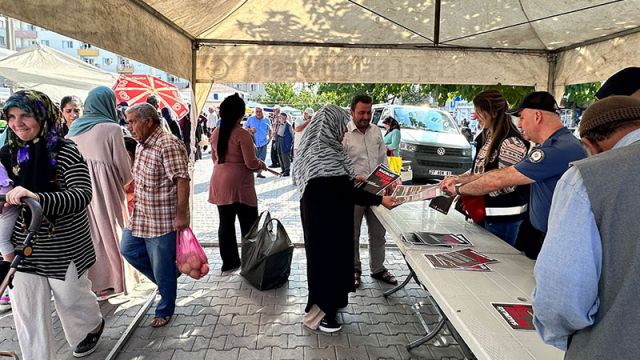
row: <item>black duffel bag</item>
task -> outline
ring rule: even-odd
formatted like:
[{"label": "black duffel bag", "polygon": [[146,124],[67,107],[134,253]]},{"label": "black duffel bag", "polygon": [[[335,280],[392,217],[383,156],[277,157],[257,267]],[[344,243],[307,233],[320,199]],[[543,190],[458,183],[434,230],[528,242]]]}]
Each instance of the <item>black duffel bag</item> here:
[{"label": "black duffel bag", "polygon": [[293,253],[293,245],[284,227],[278,219],[272,219],[268,211],[264,211],[260,215],[249,232],[242,240],[242,249],[241,253],[242,265],[240,274],[250,283],[259,290],[267,290],[279,287],[287,281],[290,273]]}]

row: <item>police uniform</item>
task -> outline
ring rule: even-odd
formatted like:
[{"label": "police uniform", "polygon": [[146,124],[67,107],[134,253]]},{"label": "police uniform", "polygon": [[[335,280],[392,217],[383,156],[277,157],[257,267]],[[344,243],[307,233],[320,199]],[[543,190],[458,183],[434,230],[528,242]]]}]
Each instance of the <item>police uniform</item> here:
[{"label": "police uniform", "polygon": [[521,233],[532,248],[525,251],[529,257],[536,258],[547,230],[549,213],[554,190],[559,179],[569,167],[570,163],[587,157],[587,152],[577,138],[567,129],[567,128],[563,127],[551,135],[543,144],[536,146],[526,158],[514,166],[523,175],[535,181],[531,186],[530,210],[530,223],[537,233],[531,234],[525,234]]}]

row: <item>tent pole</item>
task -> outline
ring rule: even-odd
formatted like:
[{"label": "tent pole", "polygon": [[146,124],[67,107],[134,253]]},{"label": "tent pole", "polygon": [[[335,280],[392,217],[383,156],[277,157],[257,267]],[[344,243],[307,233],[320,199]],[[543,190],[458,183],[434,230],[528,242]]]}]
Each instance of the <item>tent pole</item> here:
[{"label": "tent pole", "polygon": [[558,55],[555,53],[551,53],[547,55],[548,67],[548,74],[547,91],[555,96],[554,92],[555,82],[556,70],[558,59]]},{"label": "tent pole", "polygon": [[441,0],[436,0],[435,3],[434,25],[434,37],[433,41],[435,46],[439,46],[440,32],[440,26]]}]

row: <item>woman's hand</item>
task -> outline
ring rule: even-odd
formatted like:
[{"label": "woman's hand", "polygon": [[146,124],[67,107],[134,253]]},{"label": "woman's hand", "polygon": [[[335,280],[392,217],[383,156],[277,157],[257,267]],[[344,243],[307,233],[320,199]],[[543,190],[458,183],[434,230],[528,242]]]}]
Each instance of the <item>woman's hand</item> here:
[{"label": "woman's hand", "polygon": [[366,183],[366,181],[367,181],[365,177],[360,175],[357,175],[355,178],[356,183]]},{"label": "woman's hand", "polygon": [[9,205],[20,205],[22,197],[28,197],[37,200],[39,200],[38,196],[32,192],[21,186],[17,186],[17,187],[13,189],[6,193],[6,200],[5,207]]},{"label": "woman's hand", "polygon": [[383,196],[382,199],[381,205],[388,209],[392,209],[398,205],[397,202],[396,198],[391,196]]},{"label": "woman's hand", "polygon": [[259,162],[259,170],[261,171],[263,170],[267,170],[267,166],[265,162],[261,160]]},{"label": "woman's hand", "polygon": [[3,257],[3,261],[12,262],[15,257],[15,252],[10,252],[12,253],[4,254]]}]

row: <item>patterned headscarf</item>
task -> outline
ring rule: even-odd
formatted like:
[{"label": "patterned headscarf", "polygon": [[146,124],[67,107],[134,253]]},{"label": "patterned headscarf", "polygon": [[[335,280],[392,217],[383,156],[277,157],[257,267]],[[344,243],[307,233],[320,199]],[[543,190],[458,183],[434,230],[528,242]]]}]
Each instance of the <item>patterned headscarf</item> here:
[{"label": "patterned headscarf", "polygon": [[351,117],[347,111],[335,105],[326,105],[317,112],[306,129],[302,138],[293,169],[293,175],[299,191],[303,194],[309,180],[320,177],[329,177],[347,175],[351,178],[355,177],[351,159],[344,150],[341,141]]},{"label": "patterned headscarf", "polygon": [[8,120],[8,113],[10,108],[18,108],[34,116],[41,128],[37,137],[29,141],[22,141],[8,126],[7,143],[2,152],[2,162],[9,172],[16,185],[22,186],[31,191],[50,191],[55,189],[54,183],[56,158],[61,145],[66,142],[62,137],[62,117],[60,111],[46,94],[33,90],[22,90],[15,93],[8,99],[3,108],[4,115]]}]

